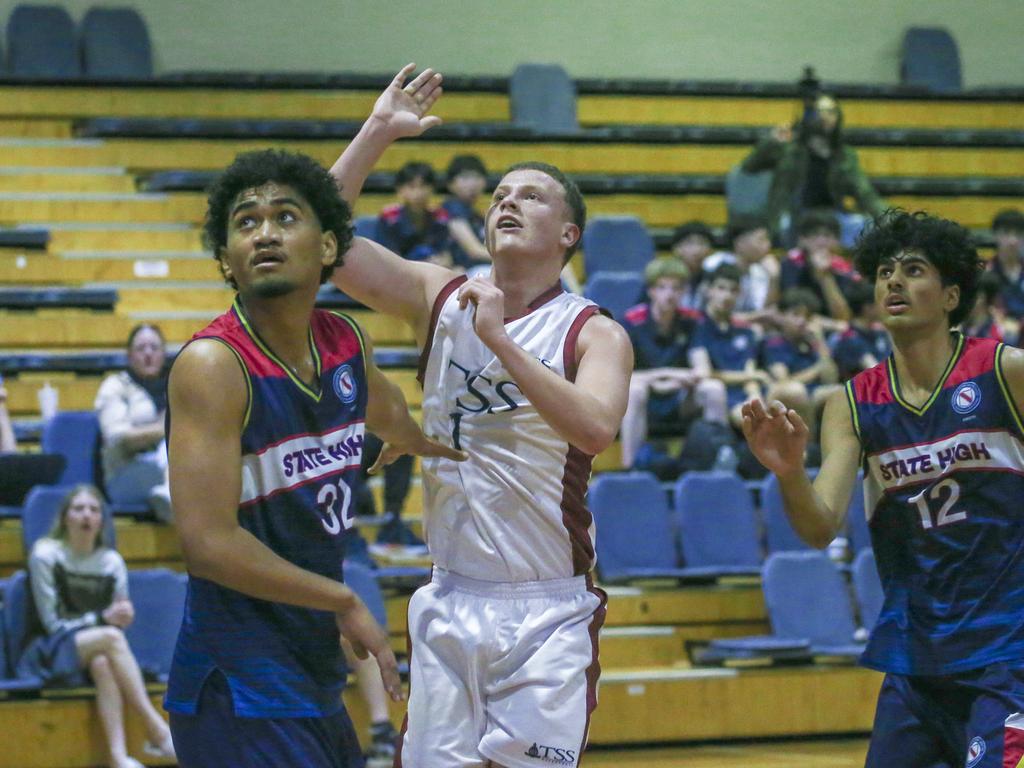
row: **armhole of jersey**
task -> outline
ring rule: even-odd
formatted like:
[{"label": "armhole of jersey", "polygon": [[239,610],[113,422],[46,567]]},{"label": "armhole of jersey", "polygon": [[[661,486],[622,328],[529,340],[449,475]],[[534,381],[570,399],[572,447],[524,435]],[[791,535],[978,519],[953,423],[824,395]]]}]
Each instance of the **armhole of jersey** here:
[{"label": "armhole of jersey", "polygon": [[609,313],[598,305],[591,304],[583,308],[577,315],[566,334],[563,346],[563,366],[566,379],[571,382],[575,381],[578,366],[577,357],[577,348],[578,336],[586,322],[597,313],[610,317]]},{"label": "armhole of jersey", "polygon": [[215,336],[204,336],[195,340],[208,339],[220,343],[230,350],[238,362],[245,379],[247,399],[245,413],[242,426],[242,432],[247,428],[250,419],[253,396],[251,380],[249,373],[238,351],[232,345],[222,338]]},{"label": "armhole of jersey", "polygon": [[418,361],[417,380],[422,388],[435,333],[443,307],[453,292],[469,278],[465,274],[454,278],[444,285],[435,298],[431,311],[431,315],[426,338]]},{"label": "armhole of jersey", "polygon": [[853,388],[853,379],[849,379],[845,385],[845,389],[847,397],[847,401],[850,412],[851,423],[858,440],[863,445],[860,429],[858,413],[857,414],[856,400]]},{"label": "armhole of jersey", "polygon": [[1013,417],[1019,433],[1024,434],[1024,423],[1005,378],[1002,365],[1002,356],[1005,348],[1005,344],[999,343],[996,349],[994,363],[994,368],[999,385],[1005,401]]},{"label": "armhole of jersey", "polygon": [[349,316],[339,311],[329,310],[329,314],[333,315],[345,321],[353,330],[357,337],[359,342],[361,355],[364,366],[364,372],[368,371],[369,367],[366,352],[366,348],[363,334],[359,325]]}]

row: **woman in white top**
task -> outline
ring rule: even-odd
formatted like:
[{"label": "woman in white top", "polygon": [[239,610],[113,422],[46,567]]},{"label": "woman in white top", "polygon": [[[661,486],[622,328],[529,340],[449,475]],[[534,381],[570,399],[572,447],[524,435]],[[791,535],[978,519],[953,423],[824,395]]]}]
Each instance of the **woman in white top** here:
[{"label": "woman in white top", "polygon": [[30,642],[18,661],[18,673],[38,675],[49,686],[71,686],[87,684],[86,671],[96,687],[97,705],[108,746],[111,768],[141,768],[141,763],[127,755],[123,714],[125,701],[141,715],[148,738],[143,750],[153,757],[175,757],[169,728],[148,697],[140,668],[122,631],[133,621],[134,611],[127,590],[127,569],[123,558],[105,542],[103,500],[100,490],[85,484],[74,487],[63,501],[50,534],[34,543],[29,559],[31,591],[36,613],[44,633]]}]

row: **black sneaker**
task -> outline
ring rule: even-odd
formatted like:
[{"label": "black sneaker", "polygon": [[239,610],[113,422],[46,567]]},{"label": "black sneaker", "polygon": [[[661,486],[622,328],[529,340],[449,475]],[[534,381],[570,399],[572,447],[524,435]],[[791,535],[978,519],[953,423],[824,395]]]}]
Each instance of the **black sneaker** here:
[{"label": "black sneaker", "polygon": [[371,741],[369,748],[365,754],[366,768],[391,768],[395,757],[399,735],[390,722],[372,724],[370,729]]},{"label": "black sneaker", "polygon": [[376,540],[377,544],[390,544],[411,547],[425,547],[424,541],[417,536],[413,532],[397,513],[387,513],[386,522],[379,528]]}]

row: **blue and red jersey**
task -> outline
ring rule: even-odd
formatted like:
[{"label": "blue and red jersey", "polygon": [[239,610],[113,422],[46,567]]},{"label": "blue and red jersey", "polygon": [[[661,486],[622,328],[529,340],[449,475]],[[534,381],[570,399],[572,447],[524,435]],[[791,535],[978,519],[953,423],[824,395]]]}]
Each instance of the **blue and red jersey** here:
[{"label": "blue and red jersey", "polygon": [[[343,581],[343,560],[354,513],[353,505],[363,448],[367,394],[363,343],[356,324],[341,314],[317,310],[311,317],[309,343],[317,374],[314,387],[296,377],[260,338],[248,320],[238,298],[233,307],[192,339],[215,339],[232,349],[247,378],[248,402],[241,439],[241,493],[238,509],[239,524],[281,557],[302,568],[339,582]],[[340,695],[347,672],[333,613],[256,599],[203,578],[190,576],[185,614],[173,661],[166,701],[167,710],[191,715],[208,673],[219,668],[230,684],[236,715],[253,717],[307,717],[331,714],[341,707]]]},{"label": "blue and red jersey", "polygon": [[892,357],[853,378],[846,386],[854,424],[864,452],[865,506],[886,600],[862,661],[869,667],[905,675],[947,675],[1000,662],[1024,663],[1024,430],[1001,369],[1004,345],[992,340],[967,338],[955,333],[955,352],[929,400],[918,407],[904,401]]}]

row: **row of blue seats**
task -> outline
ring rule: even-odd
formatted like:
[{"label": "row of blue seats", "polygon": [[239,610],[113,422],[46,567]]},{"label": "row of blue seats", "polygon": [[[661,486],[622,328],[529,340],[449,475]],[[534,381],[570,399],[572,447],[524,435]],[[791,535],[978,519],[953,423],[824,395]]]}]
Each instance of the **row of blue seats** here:
[{"label": "row of blue seats", "polygon": [[118,300],[118,292],[113,289],[68,287],[61,286],[44,288],[0,288],[0,309],[32,310],[42,308],[66,308],[108,310],[113,310]]},{"label": "row of blue seats", "polygon": [[[129,8],[92,8],[86,12],[79,31],[67,10],[61,6],[21,4],[12,9],[7,26],[7,73],[18,78],[54,80],[71,80],[84,77],[92,79],[130,79],[151,78],[153,73],[151,47],[146,25],[137,12]],[[0,74],[6,70],[0,65]]]},{"label": "row of blue seats", "polygon": [[[733,575],[759,575],[767,552],[806,551],[812,549],[797,536],[785,513],[777,479],[771,474],[759,485],[760,510],[756,507],[751,492],[740,477],[730,472],[687,472],[673,485],[671,506],[665,490],[652,474],[644,472],[600,474],[591,485],[588,501],[597,529],[597,568],[603,582],[612,583],[647,578],[671,578],[683,580],[706,580]],[[847,516],[849,547],[855,552],[871,547],[861,488],[856,487]]]}]

